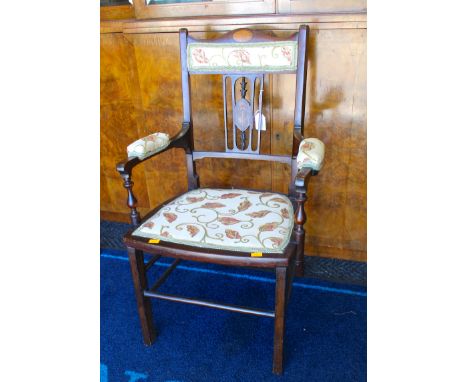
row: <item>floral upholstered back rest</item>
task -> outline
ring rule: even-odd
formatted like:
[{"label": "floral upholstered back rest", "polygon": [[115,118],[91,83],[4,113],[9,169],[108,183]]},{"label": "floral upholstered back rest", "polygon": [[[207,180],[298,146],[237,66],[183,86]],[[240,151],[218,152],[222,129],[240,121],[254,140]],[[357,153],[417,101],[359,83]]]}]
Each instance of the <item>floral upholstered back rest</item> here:
[{"label": "floral upholstered back rest", "polygon": [[280,39],[272,34],[257,30],[243,29],[238,29],[224,35],[218,39],[204,40],[199,40],[187,35],[185,41],[181,40],[181,60],[187,71],[187,76],[203,74],[222,74],[224,105],[225,152],[230,153],[260,154],[261,131],[266,128],[266,119],[262,111],[264,79],[265,74],[274,73],[296,73],[298,69],[298,58],[301,54],[299,45],[299,32],[286,39]]}]

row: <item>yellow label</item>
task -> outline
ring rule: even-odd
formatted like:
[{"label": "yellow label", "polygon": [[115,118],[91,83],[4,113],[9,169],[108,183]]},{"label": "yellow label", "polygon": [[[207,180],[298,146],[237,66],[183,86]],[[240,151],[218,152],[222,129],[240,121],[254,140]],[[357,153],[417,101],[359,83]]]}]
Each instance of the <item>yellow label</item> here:
[{"label": "yellow label", "polygon": [[252,252],[251,255],[251,257],[262,257],[263,253],[262,255],[262,252]]},{"label": "yellow label", "polygon": [[148,242],[148,243],[153,244],[157,244],[161,241],[158,239],[150,239]]}]

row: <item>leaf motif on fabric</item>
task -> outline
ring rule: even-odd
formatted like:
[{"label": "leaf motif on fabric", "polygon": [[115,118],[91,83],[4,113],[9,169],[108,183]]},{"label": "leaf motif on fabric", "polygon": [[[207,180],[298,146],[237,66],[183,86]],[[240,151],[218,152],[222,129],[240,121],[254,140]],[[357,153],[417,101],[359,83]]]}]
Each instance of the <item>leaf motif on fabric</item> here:
[{"label": "leaf motif on fabric", "polygon": [[177,215],[173,213],[163,213],[163,215],[169,223],[171,223],[177,219]]},{"label": "leaf motif on fabric", "polygon": [[306,142],[308,143],[304,143],[301,148],[301,151],[308,151],[314,148],[315,148],[315,144],[311,142]]},{"label": "leaf motif on fabric", "polygon": [[291,52],[291,48],[289,47],[281,47],[281,52],[284,58],[285,57],[287,59],[290,64],[292,61]]},{"label": "leaf motif on fabric", "polygon": [[206,198],[203,197],[187,197],[186,200],[191,203],[194,203],[202,201]]},{"label": "leaf motif on fabric", "polygon": [[186,228],[188,232],[189,232],[191,237],[193,237],[199,232],[199,228],[193,225],[187,225]]},{"label": "leaf motif on fabric", "polygon": [[244,63],[249,64],[251,64],[249,53],[249,52],[244,49],[237,49],[239,50],[235,50],[231,53],[235,58],[238,66],[239,65],[243,65]]},{"label": "leaf motif on fabric", "polygon": [[150,228],[150,229],[154,227],[155,223],[151,221],[147,222],[142,226],[145,228]]},{"label": "leaf motif on fabric", "polygon": [[228,193],[221,195],[220,198],[223,199],[227,199],[234,198],[241,195],[240,193]]},{"label": "leaf motif on fabric", "polygon": [[200,48],[196,48],[198,49],[194,49],[192,54],[194,59],[199,63],[203,63],[205,64],[209,62],[208,58],[207,58],[204,50]]},{"label": "leaf motif on fabric", "polygon": [[283,239],[276,237],[271,237],[273,238],[268,238],[271,240],[275,247],[279,247],[283,242]]},{"label": "leaf motif on fabric", "polygon": [[208,202],[200,206],[200,208],[205,208],[212,209],[225,207],[225,205],[221,203],[212,202]]},{"label": "leaf motif on fabric", "polygon": [[267,223],[259,227],[259,232],[272,231],[277,228],[279,224],[276,222],[270,222],[272,223]]},{"label": "leaf motif on fabric", "polygon": [[289,219],[290,218],[288,209],[284,208],[282,208],[281,211],[281,216],[286,219]]},{"label": "leaf motif on fabric", "polygon": [[170,235],[168,231],[165,231],[161,233],[160,236],[168,238],[169,236],[170,238]]},{"label": "leaf motif on fabric", "polygon": [[276,195],[273,193],[262,193],[260,197],[261,198]]},{"label": "leaf motif on fabric", "polygon": [[254,218],[260,218],[265,216],[272,211],[266,210],[261,210],[263,211],[259,211],[246,214],[246,215],[251,217]]},{"label": "leaf motif on fabric", "polygon": [[245,200],[239,204],[238,209],[239,212],[247,210],[252,204],[249,200]]},{"label": "leaf motif on fabric", "polygon": [[280,203],[287,204],[287,203],[284,199],[279,197],[276,197],[269,200],[272,201]]},{"label": "leaf motif on fabric", "polygon": [[223,224],[226,225],[231,225],[236,224],[240,222],[241,221],[235,218],[229,217],[220,217],[222,218],[218,218],[218,221]]},{"label": "leaf motif on fabric", "polygon": [[226,229],[225,232],[227,237],[231,239],[241,239],[241,236],[238,231],[237,231],[230,229]]}]

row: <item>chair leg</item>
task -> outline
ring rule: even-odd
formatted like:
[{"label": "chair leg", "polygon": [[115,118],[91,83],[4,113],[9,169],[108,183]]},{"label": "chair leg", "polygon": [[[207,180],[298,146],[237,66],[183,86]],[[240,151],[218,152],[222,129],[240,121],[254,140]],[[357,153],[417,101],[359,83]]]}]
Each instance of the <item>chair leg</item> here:
[{"label": "chair leg", "polygon": [[149,346],[155,341],[156,334],[153,322],[150,298],[143,295],[143,291],[147,288],[147,281],[143,253],[142,251],[132,248],[128,248],[128,254],[134,286],[137,303],[139,317],[142,330],[143,338],[145,345]]},{"label": "chair leg", "polygon": [[304,274],[304,246],[305,234],[304,225],[307,219],[304,205],[307,199],[306,193],[302,191],[298,191],[296,198],[297,205],[295,213],[295,222],[294,231],[296,242],[296,276],[302,277]]},{"label": "chair leg", "polygon": [[287,269],[286,280],[286,301],[285,303],[286,307],[289,301],[292,289],[292,285],[296,274],[296,264],[295,259],[293,259]]},{"label": "chair leg", "polygon": [[296,276],[301,277],[305,276],[304,275],[304,246],[305,232],[301,225],[301,227],[296,228],[295,232],[297,245],[296,250],[296,258],[295,262],[296,266],[295,271]]},{"label": "chair leg", "polygon": [[274,335],[273,369],[273,374],[282,374],[283,370],[283,347],[284,333],[285,319],[286,285],[287,267],[276,267],[276,280],[275,303],[275,312]]}]

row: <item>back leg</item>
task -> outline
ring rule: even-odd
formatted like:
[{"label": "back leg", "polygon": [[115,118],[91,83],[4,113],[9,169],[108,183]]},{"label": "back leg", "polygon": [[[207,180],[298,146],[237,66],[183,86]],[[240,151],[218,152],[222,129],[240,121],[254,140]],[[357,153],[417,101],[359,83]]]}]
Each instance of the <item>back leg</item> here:
[{"label": "back leg", "polygon": [[275,312],[274,335],[273,371],[276,374],[282,374],[283,370],[283,345],[284,335],[286,291],[286,283],[287,267],[278,267],[276,270],[276,280],[275,303]]}]

